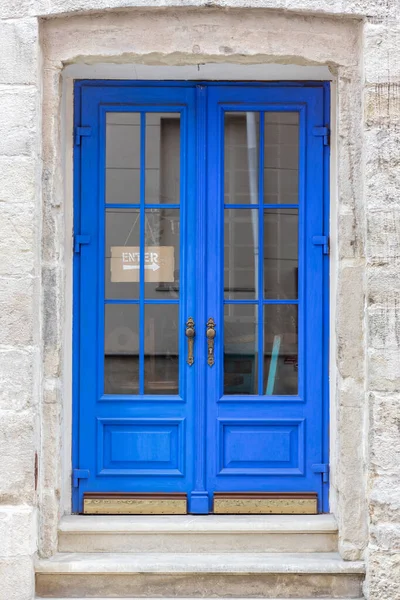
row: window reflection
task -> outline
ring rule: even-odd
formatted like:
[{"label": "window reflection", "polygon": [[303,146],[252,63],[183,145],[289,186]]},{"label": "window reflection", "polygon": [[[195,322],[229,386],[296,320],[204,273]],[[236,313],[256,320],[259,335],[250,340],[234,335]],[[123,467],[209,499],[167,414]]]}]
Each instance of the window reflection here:
[{"label": "window reflection", "polygon": [[145,297],[155,299],[178,299],[179,295],[180,251],[180,209],[146,209],[145,214],[145,284]]},{"label": "window reflection", "polygon": [[179,355],[178,348],[178,319],[179,309],[178,305],[146,305],[145,310],[145,393],[150,394],[178,394]]},{"label": "window reflection", "polygon": [[224,192],[225,204],[258,204],[259,157],[259,113],[253,112],[227,112],[225,116],[224,165]]},{"label": "window reflection", "polygon": [[224,240],[224,286],[226,299],[255,299],[258,295],[258,267],[259,255],[258,232],[258,209],[225,209],[224,214],[225,219],[224,226],[225,233]]},{"label": "window reflection", "polygon": [[269,299],[297,299],[298,295],[298,209],[265,209],[264,214],[264,298]]},{"label": "window reflection", "polygon": [[263,393],[269,395],[296,395],[298,391],[298,316],[297,305],[265,305],[264,310],[264,376]]},{"label": "window reflection", "polygon": [[257,394],[258,351],[257,350],[257,307],[253,305],[226,305],[224,319],[224,394]]},{"label": "window reflection", "polygon": [[104,349],[105,356],[104,369],[104,393],[109,394],[137,394],[139,390],[139,307],[135,305],[105,305],[105,314]]},{"label": "window reflection", "polygon": [[180,115],[172,113],[161,114],[157,113],[146,113],[146,161],[145,184],[145,203],[164,204],[177,204],[180,200]]},{"label": "window reflection", "polygon": [[140,204],[140,113],[107,112],[106,118],[106,203],[135,204]]},{"label": "window reflection", "polygon": [[266,112],[264,116],[264,204],[298,204],[298,165],[299,143],[299,116],[297,112]]}]

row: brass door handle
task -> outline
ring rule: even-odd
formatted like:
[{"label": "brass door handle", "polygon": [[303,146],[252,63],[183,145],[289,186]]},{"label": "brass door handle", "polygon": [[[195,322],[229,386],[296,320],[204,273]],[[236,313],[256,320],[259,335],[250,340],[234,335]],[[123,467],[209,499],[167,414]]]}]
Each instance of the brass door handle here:
[{"label": "brass door handle", "polygon": [[211,367],[215,364],[214,354],[214,341],[216,334],[215,327],[215,323],[213,319],[209,318],[206,325],[206,332],[208,351],[207,363]]},{"label": "brass door handle", "polygon": [[191,367],[194,363],[194,346],[195,328],[195,324],[193,318],[189,317],[186,323],[186,327],[185,334],[187,338],[188,342],[188,351],[187,364]]}]

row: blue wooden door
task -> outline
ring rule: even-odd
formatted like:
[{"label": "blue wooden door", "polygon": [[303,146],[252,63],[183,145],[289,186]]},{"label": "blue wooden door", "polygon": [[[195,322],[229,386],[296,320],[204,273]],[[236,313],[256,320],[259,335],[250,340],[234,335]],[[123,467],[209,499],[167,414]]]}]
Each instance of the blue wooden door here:
[{"label": "blue wooden door", "polygon": [[75,451],[75,463],[79,468],[75,481],[75,508],[82,511],[83,492],[186,492],[192,488],[193,472],[191,468],[194,436],[193,402],[195,370],[187,364],[186,321],[195,317],[196,277],[194,266],[195,232],[194,171],[195,157],[194,114],[195,92],[193,87],[172,88],[120,85],[102,86],[88,81],[76,87],[75,180],[76,184],[75,229],[75,380],[79,402],[75,418],[79,433]]},{"label": "blue wooden door", "polygon": [[74,379],[73,508],[80,512],[84,492],[186,492],[190,513],[211,513],[215,491],[318,492],[320,510],[327,510],[326,488],[321,473],[326,462],[326,299],[323,245],[327,219],[324,204],[326,153],[324,136],[327,119],[326,86],[318,85],[229,84],[98,82],[78,82],[75,89],[74,330]]},{"label": "blue wooden door", "polygon": [[207,438],[213,446],[207,452],[207,490],[210,495],[216,492],[318,492],[319,510],[327,507],[327,477],[320,474],[327,469],[324,436],[325,358],[324,277],[324,237],[327,223],[324,211],[324,172],[327,108],[324,104],[325,87],[245,86],[215,86],[208,92],[208,203],[206,257],[207,270],[206,315],[215,321],[214,362],[206,367],[206,388]]}]

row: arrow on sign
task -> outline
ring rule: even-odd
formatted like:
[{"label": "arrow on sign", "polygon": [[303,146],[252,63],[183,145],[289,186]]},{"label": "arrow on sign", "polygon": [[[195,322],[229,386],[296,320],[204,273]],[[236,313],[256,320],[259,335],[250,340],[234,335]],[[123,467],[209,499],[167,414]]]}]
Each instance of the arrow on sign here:
[{"label": "arrow on sign", "polygon": [[[150,265],[145,265],[145,267],[144,268],[148,270],[156,271],[160,269],[160,265],[159,265],[155,263],[151,263]],[[125,265],[126,264],[122,265],[122,267],[123,270],[138,270],[140,269],[140,265]]]}]

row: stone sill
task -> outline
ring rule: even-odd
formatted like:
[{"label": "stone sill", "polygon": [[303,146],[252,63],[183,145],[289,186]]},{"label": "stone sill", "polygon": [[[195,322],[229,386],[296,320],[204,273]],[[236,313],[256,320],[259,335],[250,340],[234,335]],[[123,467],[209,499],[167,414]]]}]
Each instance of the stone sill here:
[{"label": "stone sill", "polygon": [[36,573],[49,574],[120,574],[153,573],[269,573],[324,574],[364,574],[364,563],[360,561],[343,561],[338,553],[239,553],[235,554],[227,553],[220,554],[216,553],[199,554],[181,553],[150,553],[146,554],[130,553],[66,553],[57,555],[49,559],[37,559],[36,564]]}]

